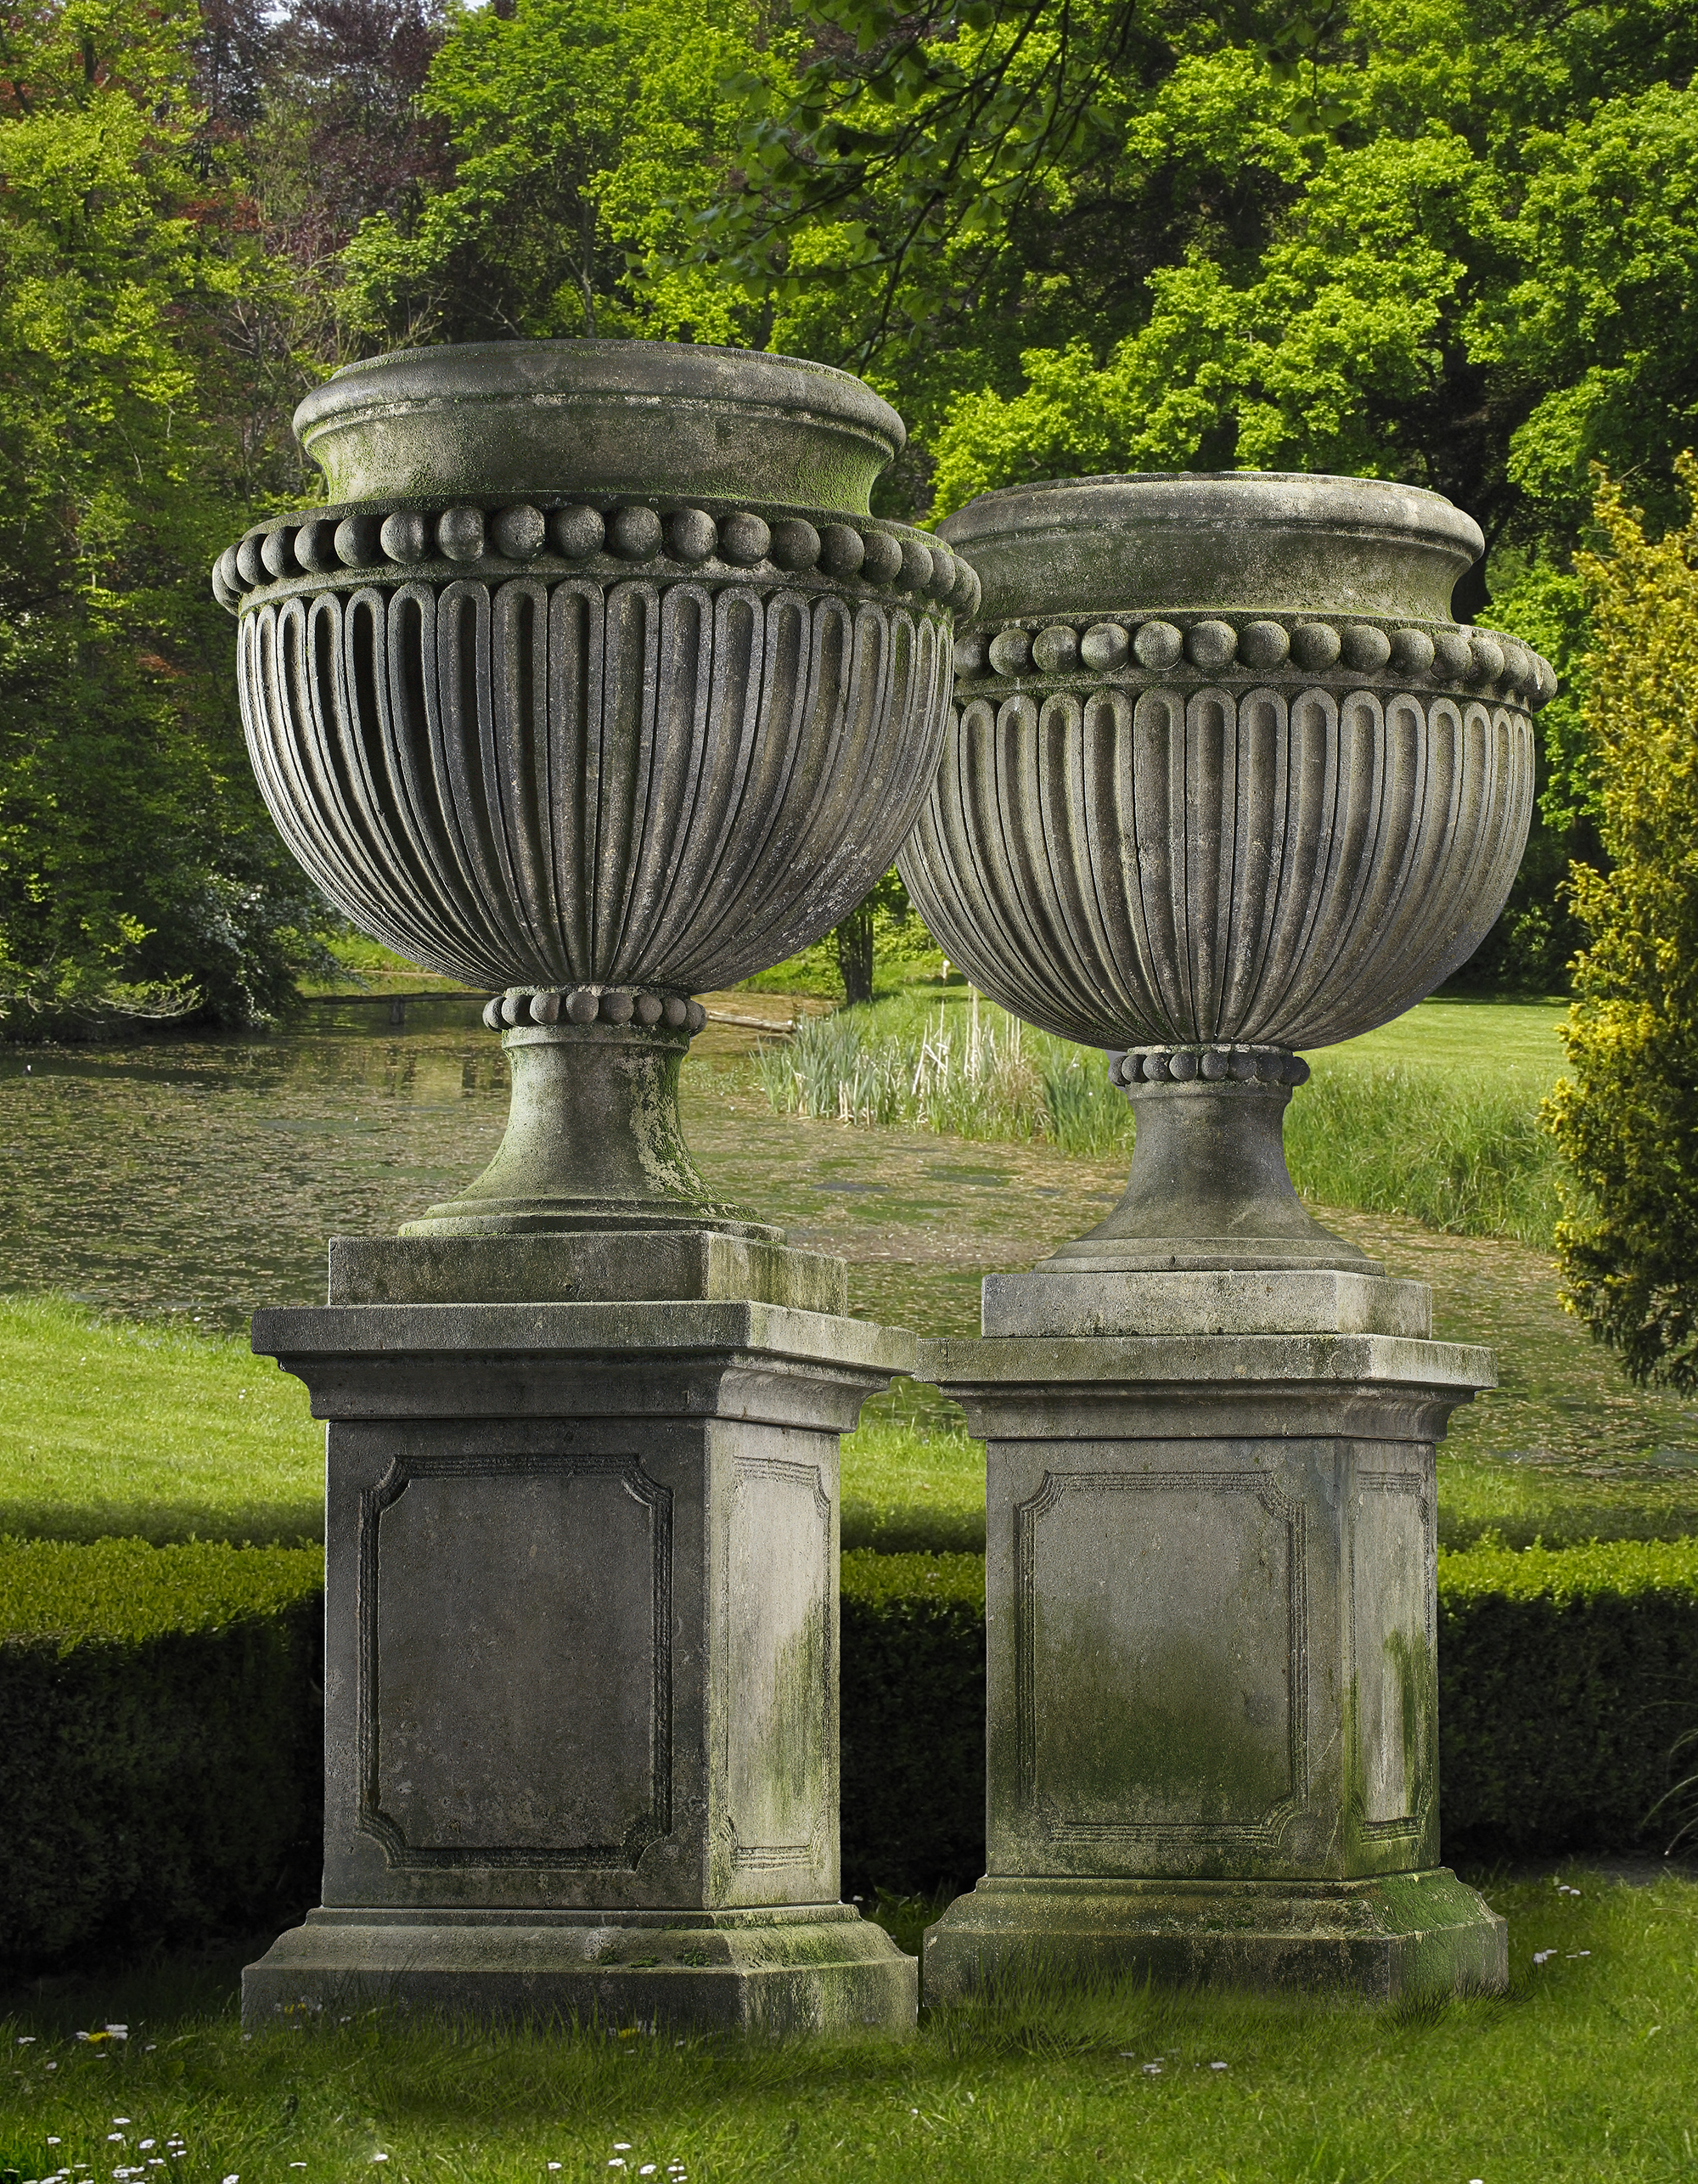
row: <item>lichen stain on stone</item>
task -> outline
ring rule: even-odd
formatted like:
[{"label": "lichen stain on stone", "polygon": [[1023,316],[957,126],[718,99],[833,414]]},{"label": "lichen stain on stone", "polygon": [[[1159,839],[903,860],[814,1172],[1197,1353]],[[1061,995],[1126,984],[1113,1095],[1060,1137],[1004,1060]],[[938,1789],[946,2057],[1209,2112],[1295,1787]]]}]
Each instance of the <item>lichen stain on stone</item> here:
[{"label": "lichen stain on stone", "polygon": [[773,1810],[784,1812],[797,1838],[818,1832],[826,1803],[826,1766],[821,1697],[829,1666],[822,1603],[816,1600],[788,1636],[774,1649],[764,1689],[751,1710],[757,1720],[762,1764],[767,1776]]},{"label": "lichen stain on stone", "polygon": [[[1437,1664],[1425,1641],[1394,1630],[1384,1637],[1385,1674],[1397,1697],[1398,1720],[1392,1725],[1382,1699],[1380,1718],[1383,1735],[1397,1737],[1402,1772],[1398,1812],[1375,1811],[1369,1793],[1374,1756],[1368,1749],[1358,1680],[1352,1678],[1343,1703],[1344,1806],[1347,1816],[1347,1870],[1359,1872],[1430,1862],[1437,1855],[1435,1786],[1427,1779],[1437,1753]],[[1389,1838],[1371,1838],[1362,1832],[1363,1821],[1417,1820],[1425,1802],[1425,1824]]]},{"label": "lichen stain on stone", "polygon": [[1288,1703],[1245,1684],[1224,1645],[1175,1636],[1128,1652],[1127,1634],[1111,1619],[1077,1603],[1064,1618],[1048,1613],[1037,1658],[1035,1786],[1038,1803],[1054,1819],[1199,1827],[1255,1824],[1292,1794]]},{"label": "lichen stain on stone", "polygon": [[1407,1810],[1412,1813],[1418,1808],[1426,1752],[1432,1748],[1432,1725],[1436,1725],[1437,1691],[1436,1666],[1425,1641],[1396,1630],[1388,1632],[1383,1643],[1389,1674],[1398,1694],[1403,1787]]},{"label": "lichen stain on stone", "polygon": [[676,1051],[655,1052],[627,1048],[617,1053],[614,1065],[627,1085],[633,1127],[642,1166],[659,1192],[701,1202],[709,1194],[685,1145],[678,1113],[678,1094],[683,1055]]}]

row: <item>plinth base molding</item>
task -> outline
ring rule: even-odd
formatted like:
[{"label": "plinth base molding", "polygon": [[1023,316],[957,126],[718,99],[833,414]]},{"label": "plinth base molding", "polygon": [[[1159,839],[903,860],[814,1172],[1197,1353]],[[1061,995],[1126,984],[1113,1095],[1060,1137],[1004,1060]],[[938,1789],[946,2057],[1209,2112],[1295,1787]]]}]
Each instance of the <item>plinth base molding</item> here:
[{"label": "plinth base molding", "polygon": [[925,1936],[922,1978],[928,2005],[953,2002],[1012,1983],[1083,1984],[1137,1977],[1166,1986],[1341,1993],[1382,2001],[1408,1995],[1501,1991],[1508,1984],[1506,1922],[1443,1866],[1419,1872],[1335,1882],[1019,1879],[988,1877],[953,1904]]},{"label": "plinth base molding", "polygon": [[488,2022],[525,2020],[610,2028],[683,2026],[790,2034],[868,2026],[897,2033],[911,2030],[916,2019],[918,1964],[852,1906],[812,1905],[729,1911],[406,1913],[365,1908],[314,1910],[242,1974],[242,2022],[254,2030],[297,2012],[391,2007]]}]

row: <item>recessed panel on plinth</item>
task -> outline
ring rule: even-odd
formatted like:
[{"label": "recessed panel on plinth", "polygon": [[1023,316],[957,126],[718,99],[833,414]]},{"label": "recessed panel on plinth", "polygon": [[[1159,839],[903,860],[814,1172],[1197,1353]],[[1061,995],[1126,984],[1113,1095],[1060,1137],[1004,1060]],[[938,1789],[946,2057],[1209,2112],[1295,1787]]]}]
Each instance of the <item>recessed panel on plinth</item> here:
[{"label": "recessed panel on plinth", "polygon": [[987,1283],[987,1317],[1010,1331],[922,1346],[921,1375],[959,1401],[987,1448],[987,1872],[926,1933],[924,1981],[933,2001],[953,2001],[1013,1976],[1335,1989],[1380,1996],[1504,1984],[1504,1922],[1437,1863],[1434,1445],[1450,1411],[1493,1377],[1488,1353],[1427,1338],[1429,1301],[1411,1286],[1332,1269],[1092,1275],[1038,1272]]},{"label": "recessed panel on plinth", "polygon": [[359,1650],[360,1828],[378,1838],[392,1868],[463,1865],[633,1868],[646,1845],[671,1831],[671,1494],[632,1455],[402,1458],[362,1500]]},{"label": "recessed panel on plinth", "polygon": [[1262,1472],[1184,1469],[1047,1472],[1037,1492],[1015,1509],[1015,1666],[1020,1790],[1031,1833],[1114,1860],[1150,1844],[1270,1843],[1306,1793],[1304,1513]]},{"label": "recessed panel on plinth", "polygon": [[831,1500],[818,1464],[740,1454],[734,1459],[723,1606],[739,1702],[728,1716],[725,1780],[733,1901],[782,1901],[818,1885],[836,1888],[837,1858],[830,1817],[835,1808],[837,1667],[830,1567],[835,1542]]},{"label": "recessed panel on plinth", "polygon": [[1431,1494],[1424,1471],[1367,1467],[1357,1472],[1354,1493],[1350,1672],[1353,1712],[1358,1826],[1366,1838],[1394,1841],[1422,1834],[1431,1815],[1437,1739],[1436,1552]]}]

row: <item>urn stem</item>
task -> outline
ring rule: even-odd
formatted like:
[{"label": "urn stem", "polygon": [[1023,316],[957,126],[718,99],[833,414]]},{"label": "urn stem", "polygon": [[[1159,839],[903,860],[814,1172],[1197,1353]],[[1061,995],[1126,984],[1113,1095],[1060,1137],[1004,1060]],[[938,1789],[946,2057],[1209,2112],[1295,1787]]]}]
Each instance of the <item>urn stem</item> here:
[{"label": "urn stem", "polygon": [[780,1241],[782,1232],[715,1202],[689,1157],[677,1107],[679,1073],[690,1035],[682,1027],[597,1022],[516,1027],[502,1038],[513,1082],[509,1117],[502,1142],[488,1168],[455,1200],[432,1207],[400,1231],[404,1236],[488,1236],[611,1228],[711,1230],[760,1241]]},{"label": "urn stem", "polygon": [[1062,1246],[1044,1264],[1069,1271],[1330,1269],[1379,1274],[1380,1264],[1314,1220],[1303,1207],[1289,1177],[1283,1143],[1284,1118],[1292,1092],[1287,1084],[1198,1080],[1138,1084],[1126,1088],[1137,1121],[1134,1151],[1127,1193],[1105,1220],[1085,1236]]}]

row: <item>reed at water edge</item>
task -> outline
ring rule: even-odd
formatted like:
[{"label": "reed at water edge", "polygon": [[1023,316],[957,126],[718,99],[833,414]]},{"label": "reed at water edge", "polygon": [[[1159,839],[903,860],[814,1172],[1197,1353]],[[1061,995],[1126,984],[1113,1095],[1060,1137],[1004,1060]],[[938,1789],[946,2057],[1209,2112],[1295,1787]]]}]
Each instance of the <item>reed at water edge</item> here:
[{"label": "reed at water edge", "polygon": [[[1106,1055],[1031,1028],[973,992],[963,1004],[914,993],[800,1022],[790,1042],[760,1050],[755,1072],[773,1109],[860,1126],[930,1130],[981,1141],[1050,1141],[1070,1155],[1131,1154],[1134,1127],[1129,1102],[1108,1080]],[[1485,1063],[1464,1072],[1416,1065],[1355,1061],[1347,1049],[1312,1055],[1313,1079],[1293,1096],[1285,1129],[1288,1161],[1297,1190],[1314,1202],[1407,1217],[1449,1233],[1504,1236],[1547,1249],[1561,1209],[1560,1156],[1538,1120],[1544,1085],[1526,1069],[1495,1071]]]}]

